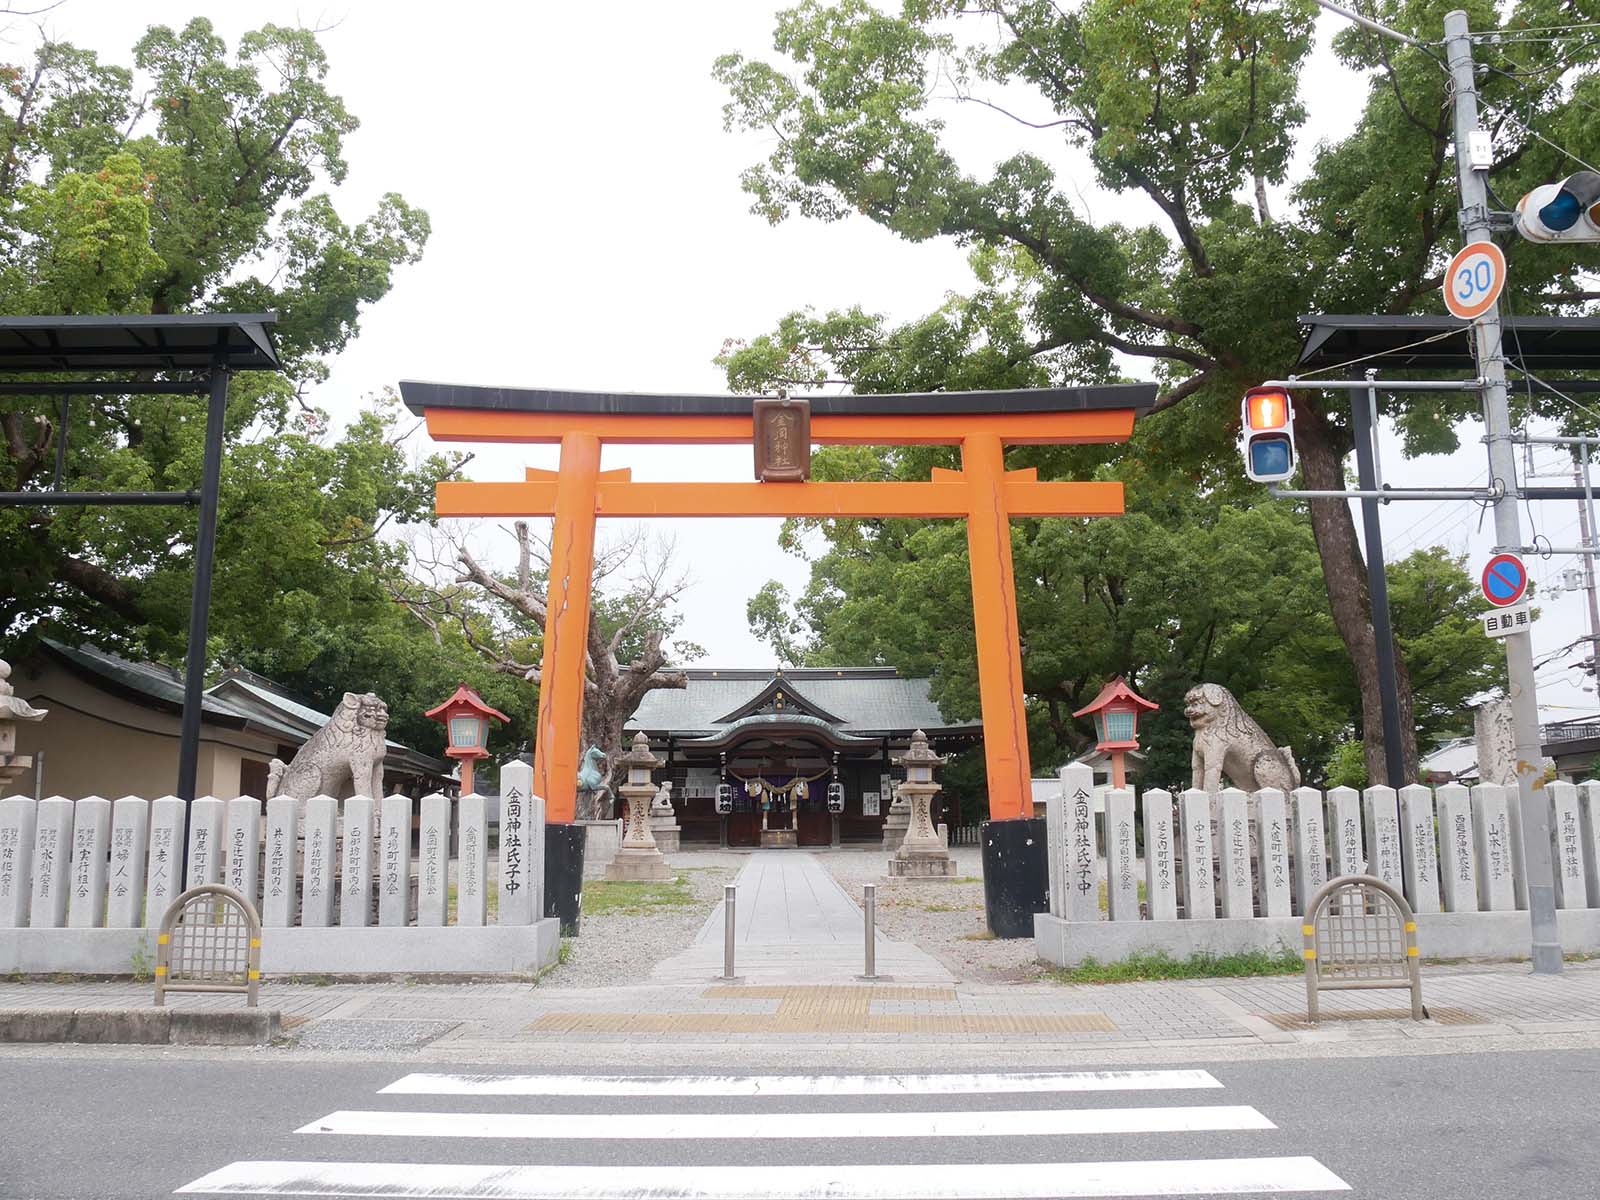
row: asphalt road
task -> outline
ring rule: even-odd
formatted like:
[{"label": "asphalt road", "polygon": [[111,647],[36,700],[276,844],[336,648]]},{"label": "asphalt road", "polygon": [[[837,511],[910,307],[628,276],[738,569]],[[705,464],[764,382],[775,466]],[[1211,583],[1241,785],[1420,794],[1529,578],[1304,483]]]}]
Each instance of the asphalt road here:
[{"label": "asphalt road", "polygon": [[205,1196],[233,1184],[276,1195],[644,1197],[688,1187],[731,1196],[978,1197],[1104,1195],[1341,1194],[1399,1200],[1594,1197],[1600,1189],[1600,1051],[1494,1053],[1260,1063],[1215,1063],[1056,1080],[947,1076],[863,1084],[846,1076],[728,1083],[717,1078],[526,1075],[484,1084],[448,1079],[455,1069],[429,1063],[416,1078],[405,1063],[272,1061],[263,1056],[199,1060],[177,1054],[39,1056],[0,1059],[0,1198],[158,1198],[205,1179]]}]

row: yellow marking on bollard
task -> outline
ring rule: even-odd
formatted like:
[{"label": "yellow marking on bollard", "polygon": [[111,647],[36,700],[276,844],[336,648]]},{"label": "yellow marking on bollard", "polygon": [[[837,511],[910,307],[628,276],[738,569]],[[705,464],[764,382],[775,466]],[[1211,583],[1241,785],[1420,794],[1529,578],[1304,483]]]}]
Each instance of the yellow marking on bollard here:
[{"label": "yellow marking on bollard", "polygon": [[260,938],[252,938],[249,943],[250,949],[257,949],[261,948],[262,943]]},{"label": "yellow marking on bollard", "polygon": [[1417,924],[1413,921],[1407,921],[1404,927],[1406,933],[1415,933],[1417,930]]},{"label": "yellow marking on bollard", "polygon": [[249,969],[248,974],[248,979],[253,981],[260,979],[260,971],[257,969]]},{"label": "yellow marking on bollard", "polygon": [[1419,948],[1415,946],[1407,947],[1407,957],[1415,957],[1419,956]]},{"label": "yellow marking on bollard", "polygon": [[1314,925],[1306,924],[1302,926],[1302,932],[1304,936],[1314,936]]},{"label": "yellow marking on bollard", "polygon": [[170,943],[170,934],[164,933],[159,933],[157,941],[158,945],[166,945]]},{"label": "yellow marking on bollard", "polygon": [[1307,961],[1316,959],[1318,953],[1313,949],[1308,949],[1303,952],[1303,956]]},{"label": "yellow marking on bollard", "polygon": [[157,977],[161,977],[167,975],[168,968],[164,965],[159,965],[155,967],[154,973]]}]

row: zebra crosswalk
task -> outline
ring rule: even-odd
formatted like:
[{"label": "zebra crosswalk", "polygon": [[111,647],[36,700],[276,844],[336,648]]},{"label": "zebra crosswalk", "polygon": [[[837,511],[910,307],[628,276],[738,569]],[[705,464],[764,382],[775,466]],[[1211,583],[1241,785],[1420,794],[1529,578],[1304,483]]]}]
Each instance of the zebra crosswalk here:
[{"label": "zebra crosswalk", "polygon": [[[1087,1072],[824,1076],[669,1076],[409,1074],[378,1091],[380,1097],[407,1097],[406,1107],[337,1110],[300,1126],[306,1158],[235,1161],[177,1189],[185,1195],[347,1196],[461,1200],[1021,1200],[1025,1198],[1262,1195],[1347,1191],[1349,1185],[1311,1156],[1271,1156],[1084,1159],[1071,1153],[1074,1142],[1124,1149],[1130,1137],[1206,1134],[1267,1136],[1279,1130],[1268,1117],[1249,1105],[1174,1102],[1154,1093],[1210,1093],[1224,1086],[1203,1069]],[[463,1138],[499,1144],[475,1162],[439,1161]],[[577,1111],[519,1111],[520,1102],[561,1105]],[[1121,1094],[1115,1103],[1093,1104],[1094,1093]],[[1137,1093],[1169,1103],[1130,1103]],[[947,1162],[951,1147],[961,1147],[961,1161]],[[376,1146],[370,1162],[354,1153]],[[451,1106],[476,1101],[474,1112]],[[948,1106],[962,1096],[970,1107]],[[914,1139],[940,1139],[919,1148]],[[1141,1154],[1150,1143],[1130,1143]]]}]

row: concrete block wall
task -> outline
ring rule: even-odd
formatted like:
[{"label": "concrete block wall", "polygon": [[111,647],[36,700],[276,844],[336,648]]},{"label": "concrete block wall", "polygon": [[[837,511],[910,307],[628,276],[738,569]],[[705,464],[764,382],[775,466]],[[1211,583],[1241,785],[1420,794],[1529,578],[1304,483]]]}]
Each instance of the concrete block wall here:
[{"label": "concrete block wall", "polygon": [[[330,973],[534,973],[559,956],[558,922],[543,917],[543,800],[527,795],[523,811],[531,832],[511,864],[487,862],[483,803],[475,795],[453,805],[443,795],[421,800],[418,846],[413,866],[412,837],[419,801],[397,795],[380,799],[315,797],[308,801],[198,798],[190,805],[173,797],[70,800],[16,796],[0,799],[0,971],[126,974],[153,960],[154,932],[183,885],[219,881],[244,894],[263,922],[263,971]],[[452,885],[448,857],[453,823],[458,843],[478,848],[480,858]],[[488,891],[509,872],[517,886],[495,916],[488,913]],[[455,914],[448,903],[451,887],[459,891]]]}]

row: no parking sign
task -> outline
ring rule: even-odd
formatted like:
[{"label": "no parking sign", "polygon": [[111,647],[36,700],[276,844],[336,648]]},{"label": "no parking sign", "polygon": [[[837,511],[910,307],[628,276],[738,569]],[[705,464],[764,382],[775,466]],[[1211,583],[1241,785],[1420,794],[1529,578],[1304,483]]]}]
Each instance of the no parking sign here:
[{"label": "no parking sign", "polygon": [[1528,583],[1527,569],[1518,555],[1507,553],[1494,555],[1485,566],[1481,580],[1482,593],[1491,604],[1501,608],[1517,604],[1526,594]]}]

